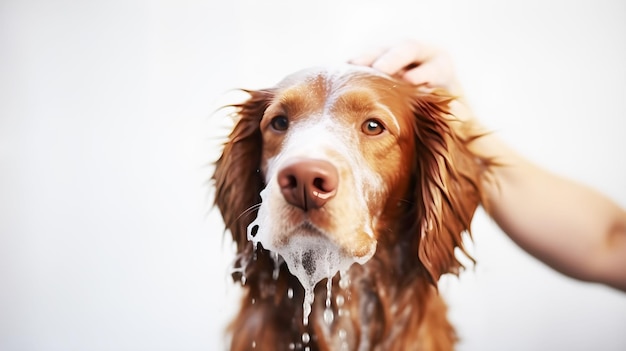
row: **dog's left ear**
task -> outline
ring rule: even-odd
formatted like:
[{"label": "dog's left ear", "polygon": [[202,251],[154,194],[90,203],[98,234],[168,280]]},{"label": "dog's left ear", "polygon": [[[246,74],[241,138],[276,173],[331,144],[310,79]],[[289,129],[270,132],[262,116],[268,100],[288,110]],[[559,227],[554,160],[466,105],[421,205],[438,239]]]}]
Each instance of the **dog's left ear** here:
[{"label": "dog's left ear", "polygon": [[224,146],[222,154],[215,164],[215,169],[212,179],[215,183],[215,203],[221,212],[226,228],[230,231],[234,241],[237,245],[237,251],[242,252],[250,243],[248,242],[246,228],[256,215],[256,207],[261,201],[259,194],[265,185],[260,171],[262,144],[262,136],[260,130],[260,121],[273,95],[272,90],[259,90],[255,91],[245,91],[251,96],[243,103],[229,106],[235,108],[236,124]]},{"label": "dog's left ear", "polygon": [[481,182],[480,178],[487,167],[488,161],[479,158],[468,149],[468,143],[480,136],[462,135],[459,131],[463,123],[450,114],[450,105],[455,98],[442,91],[423,92],[419,90],[413,95],[412,106],[414,118],[415,151],[416,159],[414,173],[415,180],[414,191],[416,210],[416,225],[419,260],[427,270],[432,282],[436,283],[442,274],[451,273],[458,274],[463,265],[455,255],[455,249],[459,248],[467,257],[471,259],[463,245],[463,232],[470,233],[470,224],[475,211],[481,200]]}]

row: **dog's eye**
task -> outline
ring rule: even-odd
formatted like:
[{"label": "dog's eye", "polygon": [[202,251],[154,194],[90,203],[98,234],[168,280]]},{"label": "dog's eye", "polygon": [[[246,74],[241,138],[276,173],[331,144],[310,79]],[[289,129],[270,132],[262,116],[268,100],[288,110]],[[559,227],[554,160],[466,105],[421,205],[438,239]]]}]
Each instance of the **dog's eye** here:
[{"label": "dog's eye", "polygon": [[272,118],[270,122],[271,127],[275,130],[278,131],[284,131],[288,129],[289,124],[289,120],[284,116],[277,116],[273,118]]},{"label": "dog's eye", "polygon": [[375,119],[368,119],[362,126],[362,131],[367,135],[373,136],[378,135],[384,132],[385,128],[383,124],[379,121]]}]

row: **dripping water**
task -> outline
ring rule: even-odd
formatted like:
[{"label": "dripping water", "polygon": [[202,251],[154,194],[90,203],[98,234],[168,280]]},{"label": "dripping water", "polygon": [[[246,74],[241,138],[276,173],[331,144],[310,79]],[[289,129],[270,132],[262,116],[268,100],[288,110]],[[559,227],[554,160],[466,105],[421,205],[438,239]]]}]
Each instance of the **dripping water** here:
[{"label": "dripping water", "polygon": [[346,333],[345,329],[340,329],[338,333],[341,346],[341,351],[347,351],[349,346],[348,345],[346,337],[347,337],[347,333]]},{"label": "dripping water", "polygon": [[313,287],[306,287],[305,289],[305,293],[303,305],[303,322],[304,326],[308,326],[309,316],[311,312],[312,306],[312,304],[314,300],[314,294]]},{"label": "dripping water", "polygon": [[331,325],[334,319],[334,315],[333,311],[331,307],[332,289],[332,276],[328,276],[327,282],[326,286],[327,292],[325,304],[325,308],[324,312],[323,317],[324,320],[327,325]]},{"label": "dripping water", "polygon": [[[340,275],[339,286],[342,291],[349,293],[348,289],[350,285],[349,275],[348,275],[347,271],[340,271]],[[343,307],[345,303],[344,293],[337,294],[336,301],[335,300],[338,310],[338,315],[343,316],[347,315],[347,311]]]},{"label": "dripping water", "polygon": [[345,311],[343,308],[345,301],[345,300],[342,294],[338,294],[335,301],[337,308],[338,312],[337,313],[339,317],[341,317],[345,315]]},{"label": "dripping water", "polygon": [[280,271],[280,267],[281,263],[279,255],[277,252],[272,252],[271,255],[272,258],[274,263],[274,268],[272,276],[274,281],[278,280],[279,275]]}]

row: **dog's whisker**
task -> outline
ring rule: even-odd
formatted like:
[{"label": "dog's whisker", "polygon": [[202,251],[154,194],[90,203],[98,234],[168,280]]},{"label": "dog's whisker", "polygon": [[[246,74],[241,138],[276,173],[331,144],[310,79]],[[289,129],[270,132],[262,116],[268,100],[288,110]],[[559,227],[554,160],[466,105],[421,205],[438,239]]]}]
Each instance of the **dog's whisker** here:
[{"label": "dog's whisker", "polygon": [[254,205],[253,205],[248,208],[241,213],[235,220],[235,221],[239,221],[243,216],[247,215],[252,212],[260,208],[261,207],[261,203],[259,203]]}]

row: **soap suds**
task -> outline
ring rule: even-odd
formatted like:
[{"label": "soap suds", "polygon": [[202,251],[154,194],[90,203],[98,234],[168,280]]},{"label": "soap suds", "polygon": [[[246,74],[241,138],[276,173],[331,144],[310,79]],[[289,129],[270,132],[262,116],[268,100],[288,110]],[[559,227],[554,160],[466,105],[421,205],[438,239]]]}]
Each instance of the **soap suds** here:
[{"label": "soap suds", "polygon": [[[271,255],[276,265],[282,263],[281,259],[285,261],[289,270],[300,282],[304,289],[305,293],[303,304],[303,323],[308,326],[308,320],[314,299],[314,289],[317,283],[328,277],[327,295],[332,287],[332,278],[340,271],[345,273],[354,262],[364,263],[369,257],[354,258],[331,241],[323,234],[310,226],[303,226],[301,231],[297,231],[291,235],[287,242],[276,245],[271,235],[263,230],[263,225],[255,220],[248,228],[248,237],[256,248],[260,242],[265,249],[272,251]],[[334,318],[327,311],[325,315],[326,321],[331,323]],[[277,272],[275,268],[273,277],[277,279]],[[326,301],[330,301],[329,295]]]}]

